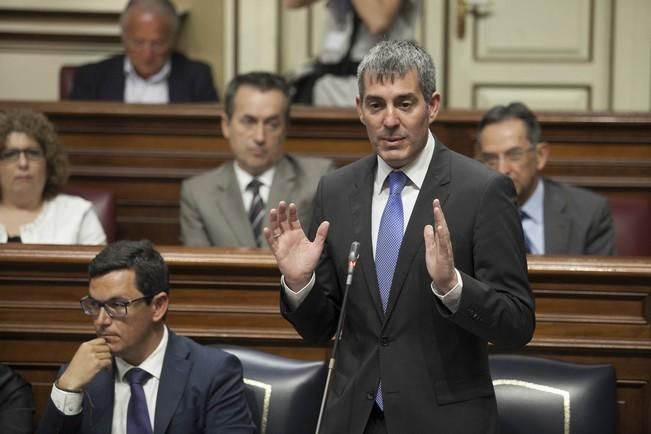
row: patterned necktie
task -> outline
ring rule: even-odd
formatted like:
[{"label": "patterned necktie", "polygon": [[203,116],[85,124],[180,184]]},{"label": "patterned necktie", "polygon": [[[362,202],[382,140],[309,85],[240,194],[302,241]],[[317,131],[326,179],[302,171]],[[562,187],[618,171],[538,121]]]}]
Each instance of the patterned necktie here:
[{"label": "patterned necktie", "polygon": [[152,427],[149,416],[143,385],[151,378],[151,374],[139,368],[132,368],[125,376],[130,385],[131,391],[131,395],[128,406],[127,417],[127,434],[152,434]]},{"label": "patterned necktie", "polygon": [[[524,230],[524,224],[523,227],[524,241],[526,253],[531,254],[532,252],[532,246],[531,241]],[[519,213],[522,225],[523,224],[525,220],[531,218],[526,212],[520,209]]]},{"label": "patterned necktie", "polygon": [[262,225],[265,214],[265,205],[259,193],[259,189],[262,184],[256,177],[247,185],[247,190],[251,191],[253,196],[251,202],[248,215],[256,245],[260,248],[260,237],[262,230]]},{"label": "patterned necktie", "polygon": [[[376,247],[376,270],[380,295],[384,312],[386,313],[393,277],[404,232],[404,217],[401,193],[408,179],[402,171],[394,171],[389,174],[389,197],[381,218]],[[382,386],[380,381],[375,399],[379,408],[383,410],[384,406],[382,392]]]}]

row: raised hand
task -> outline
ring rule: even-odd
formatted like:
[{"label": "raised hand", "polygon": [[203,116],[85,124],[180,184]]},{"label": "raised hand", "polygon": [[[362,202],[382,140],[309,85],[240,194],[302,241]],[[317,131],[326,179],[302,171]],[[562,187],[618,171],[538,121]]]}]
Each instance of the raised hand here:
[{"label": "raised hand", "polygon": [[103,337],[99,337],[89,341],[85,342],[81,344],[68,366],[57,382],[57,386],[68,391],[82,391],[102,369],[109,369],[112,365],[112,359],[110,350],[108,345]]},{"label": "raised hand", "polygon": [[439,200],[435,199],[433,202],[433,210],[436,227],[436,231],[431,224],[424,227],[424,235],[426,254],[426,264],[429,275],[436,286],[442,293],[446,293],[456,286],[457,282],[456,274],[454,268],[454,260],[452,247],[448,227]]},{"label": "raised hand", "polygon": [[290,289],[297,291],[308,284],[317,265],[323,249],[329,226],[329,222],[322,222],[318,228],[314,241],[310,242],[305,235],[298,218],[298,212],[295,204],[281,201],[278,206],[270,211],[270,227],[265,227],[263,231],[268,244],[276,259],[280,272],[284,275],[285,283]]}]

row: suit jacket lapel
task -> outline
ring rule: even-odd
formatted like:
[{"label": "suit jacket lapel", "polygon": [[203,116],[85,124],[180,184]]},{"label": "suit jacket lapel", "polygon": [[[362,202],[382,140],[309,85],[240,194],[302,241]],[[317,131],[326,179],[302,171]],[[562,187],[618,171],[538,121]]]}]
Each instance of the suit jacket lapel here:
[{"label": "suit jacket lapel", "polygon": [[118,56],[112,65],[111,72],[112,80],[104,80],[105,90],[115,101],[124,101],[125,95],[126,78],[124,70],[124,55]]},{"label": "suit jacket lapel", "polygon": [[234,162],[230,161],[226,167],[224,175],[217,179],[216,187],[217,191],[214,196],[216,201],[216,207],[220,209],[221,213],[224,217],[226,226],[232,228],[232,232],[241,244],[255,246],[255,241],[253,238],[253,233],[245,210],[239,185],[233,167]]},{"label": "suit jacket lapel", "polygon": [[113,409],[114,395],[114,380],[115,364],[111,372],[104,370],[98,374],[92,388],[87,391],[87,396],[90,406],[90,423],[94,430],[99,434],[110,434],[112,430]]},{"label": "suit jacket lapel", "polygon": [[443,207],[449,195],[450,169],[450,161],[451,155],[449,151],[441,142],[437,141],[434,153],[406,229],[395,269],[386,316],[388,320],[401,293],[409,270],[413,264],[417,252],[424,248],[423,230],[425,225],[434,223],[432,204],[434,199],[438,197]]},{"label": "suit jacket lapel", "polygon": [[545,183],[545,191],[543,203],[544,221],[545,253],[551,254],[568,250],[570,222],[566,213],[567,205],[563,196],[558,192],[553,184],[549,183]]},{"label": "suit jacket lapel", "polygon": [[169,339],[163,363],[156,405],[156,409],[154,425],[154,434],[161,434],[165,433],[178,406],[184,391],[193,362],[188,359],[189,355],[189,350],[177,336],[173,332],[169,331]]},{"label": "suit jacket lapel", "polygon": [[[292,165],[286,157],[284,157],[278,161],[272,182],[272,184],[267,202],[265,205],[266,211],[263,226],[269,226],[269,214],[271,209],[277,207],[279,202],[295,196],[294,192],[297,187],[295,184],[296,173]],[[262,234],[260,240],[263,246],[267,245]],[[310,228],[304,228],[306,231]]]},{"label": "suit jacket lapel", "polygon": [[349,196],[349,204],[351,208],[353,233],[353,239],[360,241],[360,254],[358,266],[361,270],[367,283],[366,287],[373,301],[376,311],[381,322],[383,321],[384,315],[380,297],[376,270],[372,244],[371,224],[373,189],[374,180],[377,164],[376,156],[368,157],[368,162],[365,168],[359,171],[358,176]]}]

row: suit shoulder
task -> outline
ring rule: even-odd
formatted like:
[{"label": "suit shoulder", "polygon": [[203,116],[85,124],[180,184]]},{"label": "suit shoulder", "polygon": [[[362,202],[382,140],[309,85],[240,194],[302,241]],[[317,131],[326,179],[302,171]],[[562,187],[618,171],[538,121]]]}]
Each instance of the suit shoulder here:
[{"label": "suit shoulder", "polygon": [[182,183],[183,188],[192,189],[202,188],[208,185],[213,185],[221,178],[225,176],[230,176],[232,162],[228,161],[215,168],[192,176],[183,180]]},{"label": "suit shoulder", "polygon": [[80,74],[86,74],[91,73],[95,74],[99,73],[103,71],[107,71],[116,68],[121,68],[123,64],[124,60],[124,55],[120,54],[96,62],[79,65],[76,70],[75,75]]},{"label": "suit shoulder", "polygon": [[554,194],[562,195],[567,199],[567,203],[576,205],[582,207],[596,207],[607,206],[607,200],[604,196],[584,188],[578,187],[563,183],[557,182],[544,177],[545,189],[549,189],[549,193],[553,195]]},{"label": "suit shoulder", "polygon": [[294,165],[304,172],[311,176],[318,175],[322,175],[334,169],[334,161],[330,159],[318,157],[305,156],[289,155],[288,153],[287,157]]},{"label": "suit shoulder", "polygon": [[174,52],[171,57],[171,60],[173,68],[183,69],[187,69],[202,70],[210,73],[212,67],[207,63],[197,60],[192,59],[179,52]]}]

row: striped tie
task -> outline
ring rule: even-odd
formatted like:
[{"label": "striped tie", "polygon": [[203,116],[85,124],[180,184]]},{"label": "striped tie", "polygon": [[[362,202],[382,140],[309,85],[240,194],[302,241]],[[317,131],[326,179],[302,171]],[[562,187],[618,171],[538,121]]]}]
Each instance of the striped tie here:
[{"label": "striped tie", "polygon": [[262,184],[256,177],[247,185],[247,190],[252,192],[252,198],[248,215],[256,245],[259,247],[261,246],[260,237],[262,230],[262,225],[265,214],[265,205],[259,193],[259,189]]},{"label": "striped tie", "polygon": [[[530,238],[529,238],[524,230],[524,224],[523,227],[524,241],[526,253],[530,254],[533,253],[532,248],[532,244]],[[522,224],[527,219],[531,218],[528,213],[520,209],[519,211],[521,222]]]}]

